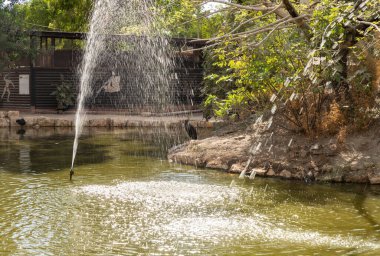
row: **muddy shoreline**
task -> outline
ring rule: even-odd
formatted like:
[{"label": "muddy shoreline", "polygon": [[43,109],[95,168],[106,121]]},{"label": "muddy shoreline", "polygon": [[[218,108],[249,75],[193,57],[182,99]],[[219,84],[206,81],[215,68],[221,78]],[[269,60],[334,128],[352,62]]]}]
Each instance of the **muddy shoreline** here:
[{"label": "muddy shoreline", "polygon": [[[343,143],[338,141],[336,137],[332,136],[311,139],[299,134],[277,129],[273,129],[257,132],[261,128],[252,126],[244,131],[230,132],[200,140],[192,140],[182,145],[173,148],[169,151],[168,159],[173,162],[205,168],[211,168],[233,173],[240,173],[247,167],[246,177],[254,171],[256,176],[267,177],[275,177],[286,179],[304,180],[306,182],[335,182],[380,184],[380,121],[377,121],[370,129],[364,132],[349,134]],[[251,155],[252,159],[248,167],[246,166]]]}]

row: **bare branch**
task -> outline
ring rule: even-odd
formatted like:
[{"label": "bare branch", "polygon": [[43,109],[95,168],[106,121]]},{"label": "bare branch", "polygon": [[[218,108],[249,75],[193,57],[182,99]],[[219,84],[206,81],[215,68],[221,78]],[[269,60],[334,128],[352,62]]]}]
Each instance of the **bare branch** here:
[{"label": "bare branch", "polygon": [[205,42],[214,41],[222,38],[227,37],[231,35],[244,25],[255,20],[257,20],[274,13],[282,7],[281,3],[280,5],[277,6],[272,10],[264,14],[247,20],[240,24],[229,32],[222,36],[214,38],[204,39],[198,39],[190,41],[191,42]]},{"label": "bare branch", "polygon": [[281,7],[283,6],[281,4],[277,6],[277,7],[270,11],[265,13],[265,14],[249,19],[246,21],[238,25],[238,26],[228,33],[226,34],[231,34],[238,30],[241,27],[246,24],[255,20],[257,20],[269,15],[270,14],[274,13],[277,10]]},{"label": "bare branch", "polygon": [[252,44],[248,44],[248,46],[251,46],[255,48],[260,46],[261,44],[265,42],[274,31],[278,30],[278,28],[282,25],[280,24],[276,25],[261,41],[255,44],[251,43]]},{"label": "bare branch", "polygon": [[376,30],[380,32],[380,27],[375,24],[371,22],[365,21],[358,21],[358,23],[360,23],[370,26],[374,27]]},{"label": "bare branch", "polygon": [[[233,37],[250,34],[252,33],[256,33],[256,32],[260,31],[269,27],[275,26],[276,24],[281,23],[289,19],[290,16],[288,16],[286,17],[281,19],[276,21],[276,22],[271,23],[263,27],[261,27],[246,31],[234,34],[232,34]],[[211,42],[223,39],[228,37],[232,35],[227,34],[225,35],[218,37],[209,39],[207,42]]]},{"label": "bare branch", "polygon": [[[290,16],[284,18],[276,21],[276,22],[271,23],[263,27],[255,28],[255,29],[239,33],[234,34],[231,36],[233,37],[228,39],[233,40],[242,38],[246,38],[248,36],[250,36],[258,34],[265,32],[270,31],[273,29],[273,26],[282,25],[287,24],[285,23],[295,22],[296,20],[306,18],[304,17],[309,15],[303,15],[296,18],[290,18]],[[207,42],[210,42],[219,40],[221,39],[216,39],[218,40],[211,40]],[[223,39],[224,37],[220,38]]]},{"label": "bare branch", "polygon": [[[243,34],[237,37],[231,38],[228,40],[235,41],[245,39],[249,36],[251,36],[262,33],[267,32],[272,30],[274,28],[268,28],[264,29],[261,29],[254,32],[254,33],[252,32],[248,34]],[[180,52],[186,53],[203,50],[209,49],[219,45],[223,43],[225,41],[217,41],[217,42],[207,45],[203,47],[182,51]],[[279,30],[292,27],[293,26],[285,25],[286,26],[282,25],[284,26],[280,26],[275,30]]]},{"label": "bare branch", "polygon": [[229,10],[231,10],[231,8],[229,7],[221,9],[220,9],[216,11],[209,13],[205,15],[202,15],[196,18],[188,20],[182,23],[178,24],[178,26],[179,26],[199,20],[204,18],[208,18],[208,17],[218,13],[223,12]]},{"label": "bare branch", "polygon": [[[296,20],[296,24],[301,28],[305,35],[308,40],[312,39],[312,35],[311,31],[312,31],[311,27],[306,23],[304,19],[298,19],[300,20]],[[294,18],[300,17],[300,15],[294,7],[290,2],[289,0],[282,0],[283,3],[286,9],[290,15]]]},{"label": "bare branch", "polygon": [[274,7],[263,7],[265,6],[264,4],[252,5],[242,5],[234,3],[228,2],[221,0],[210,0],[206,3],[211,2],[224,4],[226,5],[235,7],[241,9],[249,10],[254,11],[269,11],[274,9]]}]

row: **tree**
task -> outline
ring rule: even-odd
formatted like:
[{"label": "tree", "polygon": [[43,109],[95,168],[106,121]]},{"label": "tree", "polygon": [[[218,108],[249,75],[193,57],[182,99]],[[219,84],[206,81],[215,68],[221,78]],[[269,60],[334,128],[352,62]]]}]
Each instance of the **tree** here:
[{"label": "tree", "polygon": [[212,15],[215,14],[209,11],[203,10],[202,6],[198,4],[194,4],[194,1],[190,0],[157,0],[155,4],[158,14],[157,16],[161,17],[162,25],[169,36],[176,37],[199,38],[208,38],[212,36],[214,32],[218,30],[222,21],[222,16],[218,15]]},{"label": "tree", "polygon": [[[221,108],[230,106],[229,101],[236,92],[241,92],[240,88],[250,92],[242,102],[251,101],[255,110],[272,104],[270,99],[277,98],[278,104],[290,106],[286,113],[291,113],[290,122],[302,127],[303,131],[316,129],[320,124],[324,111],[329,111],[329,104],[338,104],[339,109],[355,120],[365,112],[362,106],[363,101],[358,101],[359,92],[368,96],[368,101],[373,101],[374,92],[363,87],[368,84],[369,76],[365,70],[355,70],[355,66],[349,64],[364,59],[370,45],[377,40],[375,30],[378,30],[380,3],[376,0],[362,0],[352,1],[324,0],[306,5],[284,0],[279,2],[257,1],[226,1],[216,0],[206,2],[224,3],[226,11],[223,25],[214,37],[201,40],[207,43],[206,49],[208,60],[205,93],[215,100],[205,101]],[[360,79],[354,79],[348,75],[350,72],[361,75]],[[325,90],[331,87],[334,92],[333,100]],[[295,104],[288,104],[295,95],[300,95]],[[231,109],[222,113],[235,113]],[[307,109],[314,112],[309,114]],[[202,0],[197,4],[204,4]],[[360,84],[354,80],[361,80]]]},{"label": "tree", "polygon": [[14,67],[17,60],[27,55],[28,51],[28,38],[24,32],[21,21],[22,19],[14,5],[19,1],[8,1],[0,0],[0,17],[1,21],[0,28],[0,73],[6,68],[10,68]]},{"label": "tree", "polygon": [[88,21],[88,17],[91,11],[93,1],[89,0],[75,1],[77,0],[32,0],[20,5],[19,8],[22,9],[25,14],[25,24],[27,28],[40,30],[49,29],[68,32],[80,32],[87,31]]}]

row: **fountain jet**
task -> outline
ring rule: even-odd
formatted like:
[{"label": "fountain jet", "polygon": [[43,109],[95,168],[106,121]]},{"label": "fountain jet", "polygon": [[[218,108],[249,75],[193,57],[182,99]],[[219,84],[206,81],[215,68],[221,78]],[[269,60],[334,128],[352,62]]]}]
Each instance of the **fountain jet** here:
[{"label": "fountain jet", "polygon": [[[111,0],[106,1],[96,0],[90,22],[90,28],[87,38],[85,50],[81,65],[79,69],[80,81],[75,120],[75,135],[70,175],[71,179],[76,156],[79,138],[82,132],[86,114],[85,108],[95,103],[99,94],[103,94],[103,98],[112,99],[115,109],[137,109],[147,111],[160,111],[170,106],[171,98],[169,87],[173,63],[169,41],[159,26],[162,23],[157,20],[160,15],[155,15],[156,9],[154,0],[131,0],[127,1]],[[117,79],[117,87],[112,87],[114,83]],[[113,83],[105,83],[106,80]],[[107,78],[112,74],[111,79]]]}]

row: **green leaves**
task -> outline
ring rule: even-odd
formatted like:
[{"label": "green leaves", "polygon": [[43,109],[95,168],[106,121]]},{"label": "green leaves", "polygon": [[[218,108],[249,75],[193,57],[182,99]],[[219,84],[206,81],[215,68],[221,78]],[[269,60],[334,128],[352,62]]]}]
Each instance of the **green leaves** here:
[{"label": "green leaves", "polygon": [[[302,83],[292,83],[289,90],[304,91],[308,88],[305,93],[316,94],[324,93],[325,85],[328,81],[333,87],[348,81],[346,75],[349,69],[353,69],[351,63],[364,63],[369,53],[375,56],[380,55],[376,45],[376,39],[368,26],[360,29],[361,20],[372,19],[377,15],[377,21],[374,19],[375,24],[379,24],[380,11],[380,2],[376,0],[371,0],[359,2],[353,1],[323,0],[312,8],[292,3],[300,14],[311,14],[305,21],[312,31],[313,36],[310,41],[303,35],[298,23],[288,23],[294,26],[276,30],[273,24],[281,18],[276,14],[260,17],[261,13],[237,8],[227,11],[220,29],[215,34],[220,38],[216,46],[209,50],[205,56],[206,61],[205,68],[206,76],[204,93],[218,97],[213,105],[217,116],[229,115],[237,105],[246,106],[246,102],[255,106],[267,107],[268,101],[268,96],[283,89],[283,85],[288,77],[301,77]],[[358,79],[351,80],[352,86],[361,82],[367,88],[368,78],[365,73],[357,74]],[[240,89],[243,89],[258,100],[252,101],[244,101]],[[275,30],[269,32],[262,29],[268,27]],[[250,31],[261,31],[255,34]],[[258,42],[262,43],[257,47]],[[248,5],[248,1],[243,3]]]},{"label": "green leaves", "polygon": [[73,83],[64,79],[63,75],[61,75],[61,83],[56,86],[56,90],[51,93],[50,95],[55,96],[57,101],[57,108],[60,109],[64,109],[75,104],[76,95],[75,93],[75,89]]},{"label": "green leaves", "polygon": [[50,29],[69,32],[82,32],[87,31],[88,23],[88,18],[92,8],[92,0],[83,0],[79,1],[75,0],[32,0],[23,4],[18,7],[24,11],[26,15],[25,20],[25,25],[27,28],[31,28],[39,30],[43,30]]},{"label": "green leaves", "polygon": [[[28,55],[28,38],[22,28],[22,15],[18,11],[13,5],[3,5],[3,0],[0,4],[0,21],[1,19],[0,28],[0,74],[4,68],[13,68],[17,60]],[[13,4],[17,1],[12,1]]]},{"label": "green leaves", "polygon": [[206,110],[213,109],[214,111],[214,116],[226,119],[225,118],[234,120],[250,115],[252,111],[252,103],[255,99],[254,95],[244,88],[239,88],[228,93],[227,98],[225,99],[219,99],[214,95],[209,95],[206,99],[204,103],[204,107]]}]

